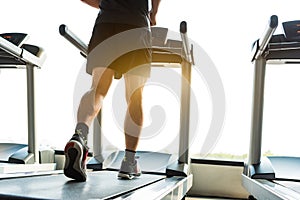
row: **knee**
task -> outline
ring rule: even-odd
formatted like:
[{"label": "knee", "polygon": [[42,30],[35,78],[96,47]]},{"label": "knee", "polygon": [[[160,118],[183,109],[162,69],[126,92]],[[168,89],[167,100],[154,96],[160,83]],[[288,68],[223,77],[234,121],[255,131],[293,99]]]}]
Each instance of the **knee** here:
[{"label": "knee", "polygon": [[140,121],[143,116],[142,101],[142,96],[141,92],[135,92],[130,98],[129,102],[128,103],[128,110],[131,116],[135,122]]}]

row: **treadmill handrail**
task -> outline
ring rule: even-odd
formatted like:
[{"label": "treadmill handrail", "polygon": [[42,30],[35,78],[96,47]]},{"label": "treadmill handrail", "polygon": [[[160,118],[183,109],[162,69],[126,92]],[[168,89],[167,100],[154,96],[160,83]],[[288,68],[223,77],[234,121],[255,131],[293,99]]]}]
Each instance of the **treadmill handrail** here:
[{"label": "treadmill handrail", "polygon": [[272,15],[270,18],[265,31],[262,36],[258,41],[258,49],[256,51],[252,60],[253,61],[257,59],[263,54],[267,47],[271,38],[275,31],[278,25],[278,17],[276,15]]},{"label": "treadmill handrail", "polygon": [[194,64],[194,61],[192,55],[193,55],[192,52],[193,48],[192,50],[192,45],[189,44],[189,40],[187,34],[187,23],[186,21],[182,21],[180,24],[180,34],[182,39],[184,52],[186,56],[187,61],[193,64]]},{"label": "treadmill handrail", "polygon": [[88,46],[81,40],[71,31],[68,28],[65,24],[61,24],[59,27],[59,33],[64,37],[76,47],[80,50],[83,55],[83,56],[87,57],[88,51]]},{"label": "treadmill handrail", "polygon": [[45,60],[45,54],[41,52],[38,56],[38,57],[34,55],[28,51],[23,48],[17,46],[12,43],[1,37],[0,38],[0,48],[2,49],[13,56],[22,60],[28,64],[30,64],[34,66],[41,67],[41,66]]},{"label": "treadmill handrail", "polygon": [[[59,25],[59,33],[72,44],[77,48],[80,50],[81,54],[85,57],[87,57],[88,51],[88,46],[75,34],[64,24]],[[187,34],[187,23],[183,20],[180,24],[180,32],[182,40],[185,59],[190,63],[194,64],[193,53],[192,45],[189,44],[189,40]],[[180,52],[181,48],[167,47],[155,47],[157,46],[153,47],[159,49],[164,50],[168,50],[171,52]]]}]

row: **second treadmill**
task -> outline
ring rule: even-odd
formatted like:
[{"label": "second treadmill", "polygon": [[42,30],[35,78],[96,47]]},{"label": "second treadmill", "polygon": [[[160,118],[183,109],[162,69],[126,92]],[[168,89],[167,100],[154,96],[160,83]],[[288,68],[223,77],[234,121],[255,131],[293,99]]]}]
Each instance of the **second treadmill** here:
[{"label": "second treadmill", "polygon": [[294,21],[284,22],[283,26],[285,34],[273,35],[278,25],[278,18],[276,15],[272,15],[263,36],[253,44],[253,48],[254,54],[252,58],[255,69],[252,115],[250,150],[249,151],[249,159],[243,175],[243,185],[255,199],[270,199],[274,200],[289,199],[300,199],[300,171],[298,170],[300,165],[300,158],[296,157],[272,156],[261,159],[262,133],[263,111],[265,73],[267,64],[300,64],[300,21]]}]

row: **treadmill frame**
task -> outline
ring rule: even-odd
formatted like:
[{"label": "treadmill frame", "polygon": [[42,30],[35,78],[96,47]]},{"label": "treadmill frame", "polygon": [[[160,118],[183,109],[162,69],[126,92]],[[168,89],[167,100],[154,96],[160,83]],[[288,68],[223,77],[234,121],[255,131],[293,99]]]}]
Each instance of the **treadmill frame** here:
[{"label": "treadmill frame", "polygon": [[[294,41],[289,41],[288,38],[283,41],[272,40],[275,31],[278,25],[278,18],[276,15],[272,15],[270,19],[265,32],[261,38],[254,43],[254,55],[252,59],[255,68],[254,75],[254,80],[252,114],[250,146],[249,151],[249,156],[242,179],[243,186],[247,189],[250,194],[259,199],[270,199],[274,200],[291,199],[300,199],[300,195],[296,190],[290,189],[282,184],[279,184],[277,180],[290,181],[295,181],[294,179],[286,178],[276,177],[274,169],[271,162],[268,158],[261,158],[262,136],[263,113],[264,93],[266,66],[268,64],[288,64],[295,63],[300,64],[299,59],[294,55],[299,55],[300,51],[300,42]],[[291,51],[293,55],[289,55]]]}]

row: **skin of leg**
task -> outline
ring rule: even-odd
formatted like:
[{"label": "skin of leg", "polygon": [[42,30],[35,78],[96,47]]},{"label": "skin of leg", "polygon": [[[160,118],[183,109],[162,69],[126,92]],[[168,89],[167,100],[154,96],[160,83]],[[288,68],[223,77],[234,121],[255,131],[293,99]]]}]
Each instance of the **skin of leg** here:
[{"label": "skin of leg", "polygon": [[135,75],[130,74],[124,74],[125,84],[127,106],[127,110],[124,123],[125,141],[126,149],[133,150],[131,151],[136,151],[138,145],[139,139],[143,124],[143,118],[142,97],[143,89],[146,82],[148,78],[146,77]]},{"label": "skin of leg", "polygon": [[92,75],[92,85],[90,89],[82,96],[78,109],[77,116],[77,123],[84,123],[89,127],[96,116],[102,107],[104,98],[106,95],[111,85],[114,75],[114,71],[111,69],[103,67],[98,67],[93,70]]}]

